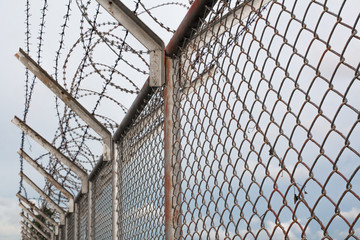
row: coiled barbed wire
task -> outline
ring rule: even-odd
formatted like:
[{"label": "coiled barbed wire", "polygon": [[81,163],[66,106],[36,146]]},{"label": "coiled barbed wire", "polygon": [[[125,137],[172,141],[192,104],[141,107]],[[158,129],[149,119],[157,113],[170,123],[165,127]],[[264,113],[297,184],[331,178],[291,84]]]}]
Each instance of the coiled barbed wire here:
[{"label": "coiled barbed wire", "polygon": [[[62,85],[76,99],[87,104],[89,112],[95,116],[101,123],[113,133],[118,128],[121,117],[125,115],[131,103],[128,99],[134,98],[139,92],[149,73],[149,51],[140,45],[129,33],[95,2],[79,0],[74,1],[68,0],[65,5],[62,23],[56,28],[49,28],[46,19],[49,15],[49,7],[54,3],[43,0],[43,6],[40,10],[41,15],[39,27],[37,34],[37,62],[41,65],[43,46],[46,42],[45,33],[55,35],[51,31],[60,27],[58,44],[54,52],[46,52],[46,55],[54,54],[54,64],[52,77]],[[86,125],[80,118],[58,99],[54,97],[56,116],[58,126],[51,142],[60,151],[89,173],[99,159],[101,147],[97,147],[102,139]],[[49,153],[45,153],[33,158],[61,184],[75,195],[80,189],[80,178]],[[174,28],[167,25],[161,20],[161,16],[153,11],[176,6],[187,10],[192,1],[173,1],[151,4],[139,0],[134,2],[132,10],[136,15],[147,15],[162,29],[170,33],[176,32]],[[23,120],[25,120],[29,110],[31,98],[34,93],[35,77],[31,78],[27,69],[25,75],[25,107]],[[31,20],[31,12],[36,10],[30,8],[30,1],[26,2],[26,52],[30,54],[32,42],[31,34],[36,35],[30,30]],[[46,182],[44,192],[61,205],[66,206],[67,200],[51,183]],[[99,53],[105,50],[112,54],[108,59],[101,58],[98,61]],[[112,105],[112,112],[117,114],[108,114],[101,108]],[[69,44],[67,40],[76,32],[77,37],[75,41]],[[19,192],[26,191],[20,178]],[[23,134],[21,148],[25,148],[25,134]],[[23,171],[23,160],[20,158],[20,171]],[[90,87],[92,83],[100,87]],[[127,72],[123,68],[129,69]]]}]

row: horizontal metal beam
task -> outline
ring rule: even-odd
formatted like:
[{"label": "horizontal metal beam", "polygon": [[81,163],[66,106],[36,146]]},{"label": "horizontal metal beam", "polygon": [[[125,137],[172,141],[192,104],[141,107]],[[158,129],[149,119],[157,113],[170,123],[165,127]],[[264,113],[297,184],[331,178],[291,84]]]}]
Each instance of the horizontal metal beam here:
[{"label": "horizontal metal beam", "polygon": [[68,211],[70,212],[74,212],[74,196],[64,187],[59,183],[47,172],[35,161],[24,151],[21,148],[18,152],[19,155],[24,159],[32,166],[41,174],[52,184],[62,193],[68,198],[69,202],[69,207]]},{"label": "horizontal metal beam", "polygon": [[26,198],[19,193],[16,194],[16,195],[19,199],[25,203],[33,210],[34,210],[38,213],[52,225],[54,226],[55,234],[56,235],[58,235],[58,232],[59,228],[58,223],[51,218],[47,215],[34,204],[31,202]]},{"label": "horizontal metal beam", "polygon": [[68,106],[84,121],[102,138],[104,146],[104,154],[106,160],[112,160],[112,136],[109,130],[101,123],[85,108],[74,98],[58,83],[38,64],[27,54],[21,49],[18,50],[20,51],[14,55],[40,80],[58,97]]},{"label": "horizontal metal beam", "polygon": [[31,216],[34,220],[35,221],[43,227],[46,231],[52,235],[55,233],[43,222],[31,211],[27,208],[21,203],[19,203],[19,205],[27,214]]},{"label": "horizontal metal beam", "polygon": [[165,53],[165,46],[161,38],[157,35],[144,23],[129,9],[119,0],[97,0],[98,3],[106,10],[138,40],[142,44],[150,51],[150,86],[160,86],[164,83],[165,73],[164,61]]},{"label": "horizontal metal beam", "polygon": [[55,208],[55,209],[60,215],[60,224],[63,225],[65,224],[65,211],[57,204],[46,194],[31,180],[27,177],[24,173],[20,172],[20,176],[36,191],[51,205]]},{"label": "horizontal metal beam", "polygon": [[49,236],[45,233],[37,226],[27,217],[22,213],[19,215],[22,216],[24,220],[28,223],[36,230],[45,238],[49,240],[50,240],[50,236]]},{"label": "horizontal metal beam", "polygon": [[79,176],[81,180],[81,192],[83,193],[87,193],[88,189],[88,176],[86,172],[72,161],[69,159],[58,150],[46,140],[36,132],[17,117],[15,116],[12,120],[12,122],[43,147],[48,151],[60,161],[63,163]]}]

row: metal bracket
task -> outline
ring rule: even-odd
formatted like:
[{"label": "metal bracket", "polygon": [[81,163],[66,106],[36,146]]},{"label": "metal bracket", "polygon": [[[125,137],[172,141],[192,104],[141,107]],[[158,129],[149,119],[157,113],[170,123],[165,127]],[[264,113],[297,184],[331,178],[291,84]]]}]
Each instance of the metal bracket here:
[{"label": "metal bracket", "polygon": [[19,203],[19,206],[29,215],[39,224],[53,237],[50,238],[53,238],[54,234],[54,232],[39,219],[38,218],[34,213],[27,208],[21,203]]},{"label": "metal bracket", "polygon": [[109,130],[102,125],[95,117],[74,98],[58,83],[28,55],[21,49],[19,49],[19,52],[15,54],[19,61],[21,62],[40,80],[58,97],[68,106],[84,121],[102,138],[103,142],[103,150],[104,160],[108,161],[113,159],[113,149],[112,136]]},{"label": "metal bracket", "polygon": [[164,63],[165,59],[165,46],[163,42],[159,36],[158,36],[144,23],[129,9],[119,0],[97,0],[98,3],[105,9],[122,25],[145,47],[150,51],[150,86],[155,87],[160,87],[165,81],[165,67]]},{"label": "metal bracket", "polygon": [[26,232],[29,237],[29,239],[34,239],[39,240],[39,238],[36,234],[34,230],[32,229],[27,225],[28,223],[24,221],[20,222],[22,226],[22,227]]},{"label": "metal bracket", "polygon": [[59,183],[48,173],[36,162],[25,152],[21,149],[18,152],[19,155],[24,159],[31,165],[41,174],[52,184],[62,193],[68,198],[69,202],[68,210],[70,213],[74,212],[74,196],[66,189]]},{"label": "metal bracket", "polygon": [[20,172],[20,176],[36,191],[50,204],[53,206],[60,215],[60,224],[63,225],[65,224],[65,211],[57,204],[46,194],[31,180],[23,173]]},{"label": "metal bracket", "polygon": [[19,193],[16,194],[16,195],[19,199],[25,203],[32,209],[36,211],[45,219],[52,225],[54,226],[55,234],[56,235],[58,235],[59,231],[58,224],[51,218],[40,210],[36,205],[32,203],[27,199]]},{"label": "metal bracket", "polygon": [[28,223],[37,231],[45,238],[49,240],[50,240],[50,237],[45,233],[37,226],[28,218],[22,213],[20,215],[22,216],[24,220]]},{"label": "metal bracket", "polygon": [[63,163],[73,171],[80,177],[81,181],[81,192],[83,193],[87,193],[88,189],[88,176],[86,172],[69,159],[53,146],[46,140],[36,132],[17,117],[15,116],[12,120],[12,122],[27,134],[31,137],[38,143],[47,150],[60,161]]}]

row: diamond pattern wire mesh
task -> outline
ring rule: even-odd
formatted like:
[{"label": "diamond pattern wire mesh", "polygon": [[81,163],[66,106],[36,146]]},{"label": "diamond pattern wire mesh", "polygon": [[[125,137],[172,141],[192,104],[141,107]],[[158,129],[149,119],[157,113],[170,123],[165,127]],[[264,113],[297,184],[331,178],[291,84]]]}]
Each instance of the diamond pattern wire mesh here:
[{"label": "diamond pattern wire mesh", "polygon": [[359,62],[360,36],[358,32],[360,21],[357,1],[283,1],[219,1],[199,30],[192,36],[190,43],[182,48],[175,84],[174,140],[176,144],[173,155],[181,172],[172,178],[175,189],[181,189],[181,195],[174,196],[173,203],[181,197],[181,205],[176,208],[180,216],[174,220],[177,235],[184,239],[360,239],[360,234],[360,170],[360,112],[359,95],[360,89]]},{"label": "diamond pattern wire mesh", "polygon": [[78,200],[78,224],[78,239],[80,240],[84,240],[88,239],[88,196],[87,194],[85,195],[81,195]]},{"label": "diamond pattern wire mesh", "polygon": [[67,227],[66,232],[67,238],[65,239],[71,240],[75,238],[75,218],[74,220],[75,215],[73,213],[69,213],[66,218],[66,229]]},{"label": "diamond pattern wire mesh", "polygon": [[66,239],[66,225],[62,226],[60,226],[59,229],[59,239]]},{"label": "diamond pattern wire mesh", "polygon": [[94,239],[112,239],[112,162],[103,162],[101,167],[97,173],[92,181],[93,193],[93,223]]},{"label": "diamond pattern wire mesh", "polygon": [[119,218],[117,223],[119,227],[118,235],[118,239],[164,239],[164,179],[163,160],[164,156],[163,145],[163,100],[162,91],[157,91],[152,97],[150,101],[134,122],[128,132],[121,138],[122,140],[117,145],[119,165],[118,185],[119,191],[117,196],[119,203],[118,212]]}]

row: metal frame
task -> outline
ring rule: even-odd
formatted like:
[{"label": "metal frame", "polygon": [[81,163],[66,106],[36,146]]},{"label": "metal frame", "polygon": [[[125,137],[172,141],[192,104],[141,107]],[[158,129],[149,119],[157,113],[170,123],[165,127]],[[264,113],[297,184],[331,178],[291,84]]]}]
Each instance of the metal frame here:
[{"label": "metal frame", "polygon": [[53,239],[54,232],[39,219],[38,218],[34,213],[27,208],[21,203],[19,203],[19,206],[29,215],[44,228],[45,228],[48,233],[50,233]]},{"label": "metal frame", "polygon": [[17,117],[15,116],[12,120],[12,122],[32,138],[39,144],[47,150],[53,155],[60,161],[63,163],[78,175],[81,179],[81,192],[85,194],[88,190],[88,176],[86,172],[69,159],[53,146],[45,139],[36,132]]},{"label": "metal frame", "polygon": [[65,214],[66,212],[57,204],[47,195],[31,180],[27,177],[24,173],[20,172],[20,176],[35,190],[50,204],[53,206],[60,215],[60,224],[63,225],[65,224]]},{"label": "metal frame", "polygon": [[24,151],[21,148],[18,152],[18,154],[22,157],[41,174],[52,184],[62,193],[67,197],[69,201],[68,210],[70,212],[74,212],[74,198],[72,194],[59,183],[48,173],[36,162]]},{"label": "metal frame", "polygon": [[35,229],[45,238],[49,240],[50,240],[50,237],[39,228],[27,217],[22,213],[20,213],[20,216],[23,217],[24,220],[28,223]]},{"label": "metal frame", "polygon": [[102,137],[103,143],[103,153],[106,161],[113,160],[113,146],[111,132],[107,129],[73,97],[59,84],[38,64],[28,55],[21,49],[19,49],[19,52],[15,54],[19,61],[23,63],[31,72],[35,74],[37,78],[41,80],[48,88],[68,106],[83,120],[98,134]]},{"label": "metal frame", "polygon": [[27,235],[30,235],[30,239],[36,238],[34,239],[39,239],[39,238],[36,234],[34,230],[33,232],[27,224],[28,224],[28,223],[24,221],[22,221],[20,222],[25,231],[29,234]]},{"label": "metal frame", "polygon": [[97,0],[98,3],[105,9],[139,41],[145,47],[150,51],[150,86],[158,87],[163,85],[165,77],[164,56],[165,58],[164,44],[160,37],[159,37],[145,24],[129,9],[119,0]]},{"label": "metal frame", "polygon": [[57,223],[52,219],[40,210],[36,205],[32,203],[24,197],[19,193],[17,193],[16,196],[22,201],[28,205],[31,209],[35,209],[39,214],[47,220],[50,224],[54,226],[54,230],[55,235],[58,235],[59,231],[59,227]]}]

